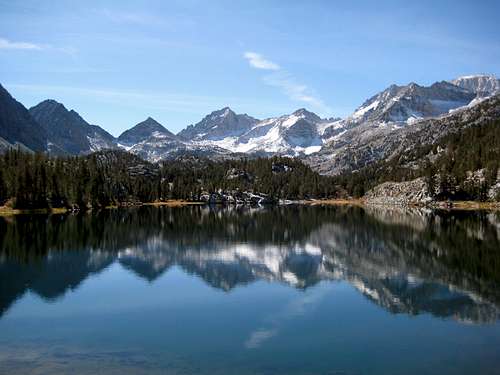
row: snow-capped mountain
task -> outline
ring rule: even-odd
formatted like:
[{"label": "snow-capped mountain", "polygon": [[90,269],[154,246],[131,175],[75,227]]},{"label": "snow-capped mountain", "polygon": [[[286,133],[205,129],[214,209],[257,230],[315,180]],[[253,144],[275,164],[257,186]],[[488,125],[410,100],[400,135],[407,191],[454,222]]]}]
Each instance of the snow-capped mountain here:
[{"label": "snow-capped mountain", "polygon": [[291,114],[256,122],[244,132],[238,135],[227,135],[226,137],[216,140],[199,141],[198,143],[204,145],[210,144],[216,146],[239,153],[279,154],[295,156],[303,154],[309,154],[317,151],[323,146],[323,135],[328,127],[332,125],[333,121],[324,120],[315,114],[304,109],[299,109]]},{"label": "snow-capped mountain", "polygon": [[[428,129],[422,138],[433,139],[436,134],[444,135],[453,122],[446,119],[457,113],[457,118],[461,123],[466,121],[467,116],[463,116],[458,112],[472,109],[495,93],[494,77],[461,77],[452,82],[441,81],[426,87],[413,83],[403,86],[392,85],[369,99],[350,116],[344,120],[339,121],[336,125],[338,132],[328,139],[319,152],[307,157],[305,161],[314,169],[323,174],[336,174],[358,169],[384,158],[388,157],[406,141],[405,146],[410,149],[415,145],[408,136],[423,128]],[[442,126],[428,127],[426,122],[434,119],[441,120]]]},{"label": "snow-capped mountain", "polygon": [[[457,109],[472,104],[478,94],[469,87],[463,87],[442,80],[429,86],[421,86],[415,83],[402,86],[392,85],[369,99],[350,116],[344,120],[338,119],[324,120],[315,114],[304,109],[298,110],[291,114],[255,122],[244,132],[245,126],[232,127],[230,131],[220,131],[218,125],[226,115],[233,119],[244,115],[237,115],[227,108],[212,113],[195,126],[191,126],[179,135],[191,132],[196,128],[199,132],[191,140],[201,146],[213,145],[237,153],[277,154],[293,156],[306,156],[316,153],[332,143],[348,144],[359,137],[360,129],[369,128],[361,132],[362,136],[375,133],[380,134],[389,132],[421,120],[446,115]],[[213,129],[219,130],[216,137],[211,133]],[[487,87],[482,83],[482,88]]]},{"label": "snow-capped mountain", "polygon": [[463,76],[451,81],[455,85],[475,93],[480,97],[490,96],[495,95],[500,93],[500,80],[493,76],[489,75],[472,75],[468,76]]},{"label": "snow-capped mountain", "polygon": [[469,105],[455,109],[449,114],[438,117],[432,117],[420,120],[410,125],[406,124],[392,123],[387,124],[366,122],[349,129],[339,137],[324,146],[321,151],[303,160],[319,173],[334,175],[360,169],[372,163],[382,160],[390,160],[410,151],[419,146],[434,144],[437,140],[453,132],[463,131],[469,127],[479,125],[500,118],[500,94],[489,98],[484,98],[480,100],[474,100],[474,105]]},{"label": "snow-capped mountain", "polygon": [[189,141],[200,141],[204,140],[215,141],[219,141],[229,137],[237,137],[242,135],[249,130],[259,121],[245,114],[237,114],[228,107],[225,108],[215,111],[204,117],[201,121],[194,125],[190,125],[185,129],[178,133],[178,136],[183,139]]},{"label": "snow-capped mountain", "polygon": [[123,132],[117,139],[117,140],[120,145],[129,146],[129,147],[148,140],[161,139],[178,140],[177,136],[175,135],[158,122],[149,116],[147,119],[139,123],[130,129]]},{"label": "snow-capped mountain", "polygon": [[[237,114],[228,107],[212,112],[197,123],[189,126],[175,135],[153,119],[149,118],[123,133],[116,139],[99,127],[89,124],[74,111],[68,111],[62,104],[52,100],[45,101],[30,109],[31,115],[47,134],[47,144],[50,152],[77,155],[109,148],[120,147],[152,162],[185,156],[186,154],[220,159],[242,154],[262,156],[275,155],[297,156],[312,160],[311,166],[322,173],[336,173],[341,170],[348,170],[354,163],[358,167],[377,160],[385,154],[378,151],[386,148],[384,139],[403,128],[411,128],[422,121],[450,116],[459,110],[473,107],[492,96],[500,94],[500,81],[493,76],[476,75],[460,77],[454,80],[437,82],[429,86],[423,86],[413,83],[401,86],[392,85],[368,99],[349,116],[344,119],[324,119],[305,109],[300,109],[290,114],[259,120],[245,114]],[[25,145],[29,141],[16,137],[2,142],[3,148],[18,142]],[[351,162],[352,156],[362,149],[370,153]],[[340,169],[337,160],[344,160]]]},{"label": "snow-capped mountain", "polygon": [[240,152],[261,152],[285,154],[291,155],[308,154],[318,151],[321,147],[323,143],[320,131],[321,130],[318,125],[324,122],[320,117],[315,114],[304,109],[299,109],[291,114],[269,119],[262,121],[236,141],[235,148]]},{"label": "snow-capped mountain", "polygon": [[447,113],[451,110],[467,105],[476,97],[475,93],[448,82],[437,82],[427,87],[413,83],[403,86],[392,85],[383,91],[370,98],[351,115],[347,120],[347,122],[360,124],[364,122],[379,123],[410,123],[420,119],[439,116]]},{"label": "snow-capped mountain", "polygon": [[216,159],[221,158],[230,157],[230,151],[211,144],[200,144],[187,140],[183,139],[179,136],[174,134],[167,129],[153,118],[150,117],[123,133],[117,138],[118,146],[142,158],[151,162],[158,162],[162,160],[189,155],[194,155],[198,157],[204,157]]},{"label": "snow-capped mountain", "polygon": [[130,129],[124,132],[117,138],[118,146],[149,161],[155,162],[161,160],[169,153],[184,145],[184,143],[175,135],[158,122],[149,116],[147,119],[141,122]]},{"label": "snow-capped mountain", "polygon": [[64,105],[54,100],[46,100],[29,109],[30,114],[47,133],[48,147],[49,152],[57,154],[68,154],[75,155],[84,154],[105,149],[116,148],[116,144],[113,136],[97,125],[91,125],[84,120],[76,111],[67,109]]}]

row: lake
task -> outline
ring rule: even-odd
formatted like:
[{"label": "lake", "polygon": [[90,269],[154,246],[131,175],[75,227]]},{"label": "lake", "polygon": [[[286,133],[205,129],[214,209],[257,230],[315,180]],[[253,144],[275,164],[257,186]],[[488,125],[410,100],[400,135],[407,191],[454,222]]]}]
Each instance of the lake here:
[{"label": "lake", "polygon": [[0,374],[302,374],[500,374],[500,213],[484,211],[437,211],[418,209],[303,206],[272,207],[268,208],[191,206],[174,208],[156,207],[108,210],[84,215],[22,215],[0,219]]}]

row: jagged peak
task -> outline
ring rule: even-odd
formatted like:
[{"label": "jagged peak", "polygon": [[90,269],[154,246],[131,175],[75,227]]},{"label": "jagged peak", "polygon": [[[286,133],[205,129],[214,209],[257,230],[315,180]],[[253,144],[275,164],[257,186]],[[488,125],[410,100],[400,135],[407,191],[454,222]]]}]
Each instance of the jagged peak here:
[{"label": "jagged peak", "polygon": [[453,80],[452,82],[454,81],[465,80],[476,79],[480,78],[493,79],[497,79],[497,77],[493,74],[474,74],[472,75],[468,75],[460,76]]},{"label": "jagged peak", "polygon": [[298,117],[302,117],[313,118],[316,120],[320,120],[320,117],[316,114],[313,112],[309,111],[305,108],[300,108],[298,109],[291,114]]},{"label": "jagged peak", "polygon": [[61,105],[63,104],[59,102],[54,99],[46,99],[39,103],[40,104],[48,104],[57,105]]},{"label": "jagged peak", "polygon": [[403,87],[404,89],[404,91],[409,92],[417,91],[423,88],[423,86],[421,86],[415,82],[411,81],[413,82],[408,83],[407,85]]},{"label": "jagged peak", "polygon": [[64,104],[53,99],[46,99],[31,108],[29,109],[36,108],[46,108],[48,107],[56,109],[63,109],[66,111],[68,111]]},{"label": "jagged peak", "polygon": [[308,113],[312,113],[307,110],[307,109],[303,108],[300,108],[293,112],[294,115],[300,115]]},{"label": "jagged peak", "polygon": [[438,89],[453,90],[453,91],[466,93],[468,90],[454,83],[447,81],[443,80],[438,82],[433,83],[430,87],[432,89]]},{"label": "jagged peak", "polygon": [[89,125],[85,119],[77,112],[73,109],[69,110],[61,103],[53,99],[46,99],[30,109],[31,114],[38,113],[43,113],[47,114],[52,113],[48,116],[54,116],[54,112],[66,119],[74,119],[68,121],[72,121],[76,120],[82,126]]},{"label": "jagged peak", "polygon": [[212,112],[207,116],[205,117],[215,117],[213,116],[222,117],[226,117],[229,115],[236,115],[236,114],[230,107],[226,106],[218,110],[216,110]]}]

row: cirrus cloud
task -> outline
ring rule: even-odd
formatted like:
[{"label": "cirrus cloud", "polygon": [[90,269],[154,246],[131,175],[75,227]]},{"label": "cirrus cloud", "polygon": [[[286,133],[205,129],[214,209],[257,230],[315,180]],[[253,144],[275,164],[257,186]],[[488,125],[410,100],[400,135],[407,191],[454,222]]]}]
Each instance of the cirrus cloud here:
[{"label": "cirrus cloud", "polygon": [[268,70],[279,70],[281,69],[279,65],[273,62],[266,59],[261,55],[258,53],[248,51],[243,54],[244,58],[248,60],[249,64],[253,67],[257,69]]},{"label": "cirrus cloud", "polygon": [[301,102],[312,107],[316,110],[321,111],[323,115],[331,115],[332,111],[330,107],[326,105],[322,99],[310,88],[308,86],[297,81],[294,76],[281,67],[279,64],[267,59],[259,53],[247,51],[243,55],[250,65],[251,67],[262,70],[273,71],[272,73],[263,77],[263,80],[266,85],[279,88],[288,98],[294,101]]},{"label": "cirrus cloud", "polygon": [[29,50],[42,50],[44,46],[36,44],[27,42],[14,42],[4,38],[0,38],[0,49],[8,49]]}]

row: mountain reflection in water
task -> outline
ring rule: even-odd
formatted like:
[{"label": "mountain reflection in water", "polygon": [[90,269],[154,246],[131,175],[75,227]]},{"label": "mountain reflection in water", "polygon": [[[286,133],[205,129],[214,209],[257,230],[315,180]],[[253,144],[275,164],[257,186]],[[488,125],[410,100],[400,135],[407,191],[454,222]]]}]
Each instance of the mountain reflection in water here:
[{"label": "mountain reflection in water", "polygon": [[392,313],[418,314],[425,313],[466,322],[484,323],[497,321],[499,315],[500,295],[500,214],[488,212],[454,212],[408,209],[291,206],[260,209],[192,206],[183,208],[149,208],[109,210],[87,215],[18,216],[0,219],[0,317],[28,291],[34,292],[49,302],[63,297],[68,290],[74,290],[90,275],[103,272],[112,264],[118,262],[122,267],[151,282],[176,265],[186,272],[198,276],[210,285],[228,292],[237,287],[260,280],[283,283],[295,288],[306,289],[323,280],[345,280],[371,301]]}]

